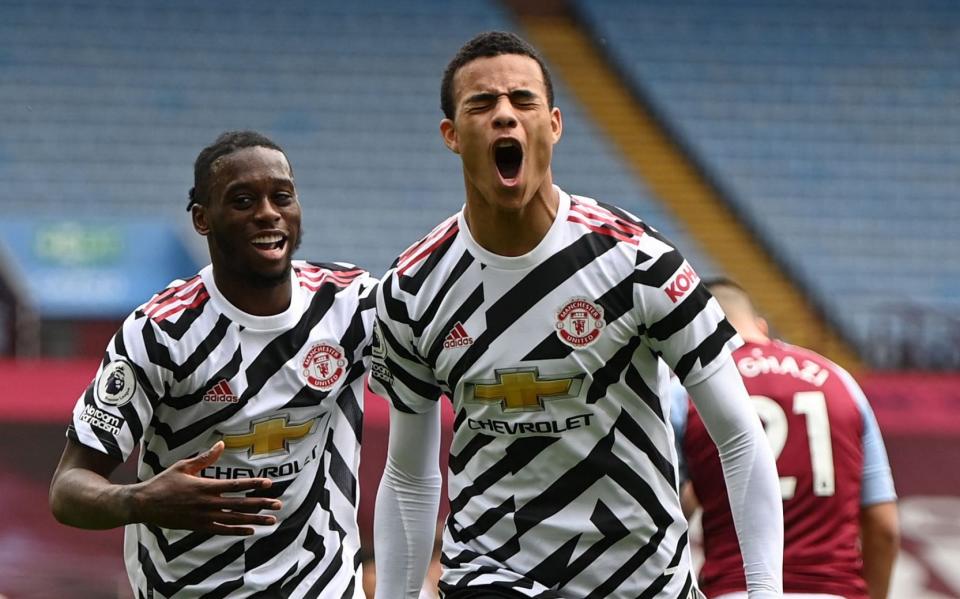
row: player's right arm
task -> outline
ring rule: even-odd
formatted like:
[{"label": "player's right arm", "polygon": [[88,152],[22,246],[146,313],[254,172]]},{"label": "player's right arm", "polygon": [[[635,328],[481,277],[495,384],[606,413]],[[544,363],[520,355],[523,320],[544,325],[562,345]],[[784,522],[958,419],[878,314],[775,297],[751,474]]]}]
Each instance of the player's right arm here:
[{"label": "player's right arm", "polygon": [[374,542],[376,561],[376,599],[418,598],[432,556],[441,488],[441,478],[438,461],[440,446],[440,389],[431,368],[418,350],[409,306],[393,272],[384,277],[377,295],[377,322],[374,335],[370,388],[390,402],[390,423],[387,460],[375,503]]},{"label": "player's right arm", "polygon": [[896,503],[891,501],[862,507],[860,517],[863,560],[863,573],[871,599],[887,599],[891,576],[895,560],[899,550],[899,523]]},{"label": "player's right arm", "polygon": [[193,530],[230,535],[253,534],[250,525],[274,524],[275,517],[259,514],[263,509],[274,510],[281,508],[278,500],[265,498],[223,497],[224,493],[233,493],[269,487],[272,481],[262,478],[219,481],[198,476],[200,471],[217,460],[223,451],[222,442],[200,455],[181,460],[136,484],[115,484],[110,481],[111,474],[128,458],[139,443],[166,386],[168,371],[156,364],[147,348],[148,343],[159,353],[164,335],[141,309],[127,318],[108,346],[105,357],[94,380],[77,401],[68,433],[68,441],[50,486],[49,501],[54,516],[63,524],[90,529],[104,529],[135,523],[146,523],[168,528]]},{"label": "player's right arm", "polygon": [[88,529],[107,529],[134,523],[147,523],[171,529],[185,529],[224,535],[250,535],[255,531],[250,525],[271,525],[276,523],[276,516],[260,514],[262,510],[275,510],[281,508],[278,500],[266,498],[224,497],[222,493],[234,493],[270,487],[270,479],[240,479],[219,481],[200,477],[199,472],[216,461],[223,452],[223,442],[218,442],[209,450],[193,458],[181,460],[154,477],[136,484],[114,484],[108,478],[121,463],[115,458],[69,439],[51,483],[49,499],[52,512],[58,521],[67,525]]}]

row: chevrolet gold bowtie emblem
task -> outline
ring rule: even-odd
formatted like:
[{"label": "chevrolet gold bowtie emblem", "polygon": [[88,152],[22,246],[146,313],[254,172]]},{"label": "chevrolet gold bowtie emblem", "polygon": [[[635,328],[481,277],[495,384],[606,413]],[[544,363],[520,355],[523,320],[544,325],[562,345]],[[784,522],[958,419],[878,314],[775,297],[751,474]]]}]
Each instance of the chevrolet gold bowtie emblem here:
[{"label": "chevrolet gold bowtie emblem", "polygon": [[315,418],[302,423],[288,426],[288,416],[284,415],[253,422],[250,432],[245,433],[224,435],[223,439],[226,449],[248,449],[250,458],[257,458],[289,452],[289,442],[300,440],[309,434],[315,423]]},{"label": "chevrolet gold bowtie emblem", "polygon": [[471,395],[469,382],[465,401],[476,403],[487,403],[498,402],[504,412],[530,411],[544,411],[543,399],[559,399],[577,397],[581,388],[584,374],[552,378],[548,377],[540,378],[538,368],[514,368],[496,370],[497,381],[488,383],[473,383]]}]

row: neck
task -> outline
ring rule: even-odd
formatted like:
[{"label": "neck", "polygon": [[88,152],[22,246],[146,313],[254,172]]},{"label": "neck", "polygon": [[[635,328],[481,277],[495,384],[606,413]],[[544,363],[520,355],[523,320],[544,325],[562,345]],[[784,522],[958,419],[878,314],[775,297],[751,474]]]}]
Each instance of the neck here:
[{"label": "neck", "polygon": [[762,344],[766,344],[770,341],[769,337],[758,332],[753,333],[740,333],[741,338],[748,343]]},{"label": "neck", "polygon": [[253,316],[272,316],[284,312],[290,305],[292,294],[292,287],[289,275],[285,275],[282,281],[277,282],[267,281],[254,282],[247,279],[243,279],[225,274],[214,265],[213,275],[218,289],[225,299],[238,309]]},{"label": "neck", "polygon": [[464,215],[472,236],[481,247],[495,254],[510,257],[520,256],[529,253],[543,240],[556,218],[559,205],[559,194],[549,183],[540,187],[531,198],[525,201],[517,208],[506,206],[496,201],[490,201],[475,194],[468,193]]}]

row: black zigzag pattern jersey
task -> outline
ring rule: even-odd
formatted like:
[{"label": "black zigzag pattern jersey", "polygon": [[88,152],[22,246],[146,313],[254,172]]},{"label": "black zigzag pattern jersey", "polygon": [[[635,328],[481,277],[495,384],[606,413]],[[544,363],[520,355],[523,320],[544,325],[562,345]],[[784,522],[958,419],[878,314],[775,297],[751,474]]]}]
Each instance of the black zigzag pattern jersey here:
[{"label": "black zigzag pattern jersey", "polygon": [[442,590],[485,585],[504,586],[530,597],[600,598],[687,597],[693,588],[685,522],[676,491],[676,457],[668,415],[668,364],[688,385],[707,377],[739,340],[720,309],[677,250],[652,228],[620,209],[557,190],[561,198],[557,218],[540,244],[521,257],[501,257],[486,251],[471,238],[462,214],[450,218],[402,255],[383,279],[378,296],[378,332],[371,374],[372,387],[401,411],[422,412],[444,393],[453,400],[455,419],[448,474],[450,512],[444,535]]},{"label": "black zigzag pattern jersey", "polygon": [[201,476],[222,479],[269,477],[275,484],[257,493],[283,501],[276,526],[257,526],[251,537],[227,537],[140,524],[125,527],[125,560],[132,585],[142,597],[244,597],[266,592],[268,596],[353,598],[359,585],[354,576],[358,567],[359,535],[357,528],[359,448],[362,422],[364,374],[369,363],[374,315],[376,281],[361,269],[340,263],[314,264],[295,260],[291,274],[293,293],[289,309],[275,316],[255,317],[236,309],[217,291],[209,265],[192,279],[175,282],[129,316],[109,346],[96,377],[76,405],[68,435],[77,442],[124,461],[139,443],[138,479],[146,480],[183,458],[193,457],[223,439],[226,449],[221,459],[201,472]]}]

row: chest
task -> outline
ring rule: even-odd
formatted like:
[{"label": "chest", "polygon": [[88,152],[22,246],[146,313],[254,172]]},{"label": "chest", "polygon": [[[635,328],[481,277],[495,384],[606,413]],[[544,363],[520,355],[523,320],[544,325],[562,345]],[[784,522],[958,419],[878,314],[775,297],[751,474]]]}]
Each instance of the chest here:
[{"label": "chest", "polygon": [[628,273],[609,269],[593,268],[576,273],[561,281],[548,283],[543,272],[482,270],[465,286],[475,299],[473,309],[463,309],[467,302],[455,297],[443,305],[419,341],[421,354],[429,358],[438,381],[454,401],[456,408],[472,411],[490,409],[508,414],[543,412],[550,406],[565,405],[564,400],[582,398],[595,372],[637,336],[637,323],[632,304],[631,287],[623,282]]}]

